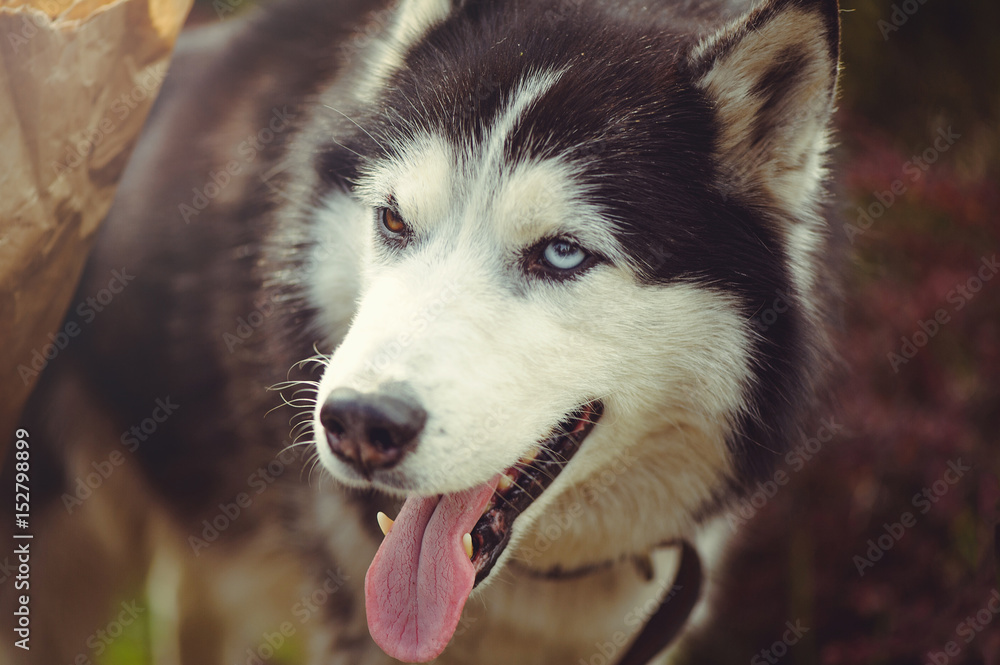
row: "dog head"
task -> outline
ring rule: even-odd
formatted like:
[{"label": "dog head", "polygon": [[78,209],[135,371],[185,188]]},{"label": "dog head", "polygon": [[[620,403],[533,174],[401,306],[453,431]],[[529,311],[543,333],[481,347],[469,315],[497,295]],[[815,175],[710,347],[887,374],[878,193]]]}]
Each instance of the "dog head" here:
[{"label": "dog head", "polygon": [[[822,248],[823,161],[837,73],[838,16],[835,0],[766,0],[741,17],[718,16],[713,28],[678,33],[676,26],[700,25],[691,17],[576,1],[541,11],[534,2],[404,0],[378,39],[320,100],[315,120],[298,142],[312,177],[311,240],[317,268],[308,281],[308,298],[331,345],[313,412],[317,451],[326,470],[343,483],[408,498],[369,574],[368,607],[373,636],[396,658],[427,660],[444,648],[471,587],[514,557],[531,566],[572,568],[640,552],[687,533],[721,495],[765,472],[792,433],[808,393],[817,315],[811,306],[817,254]],[[755,319],[779,294],[784,306],[765,327]],[[417,604],[417,587],[436,591]]]}]

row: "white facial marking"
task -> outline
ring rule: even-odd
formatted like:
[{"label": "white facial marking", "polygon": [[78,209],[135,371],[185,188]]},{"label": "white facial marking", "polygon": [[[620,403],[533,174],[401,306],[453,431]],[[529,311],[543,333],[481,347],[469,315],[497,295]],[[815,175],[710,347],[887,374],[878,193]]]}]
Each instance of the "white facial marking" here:
[{"label": "white facial marking", "polygon": [[315,214],[317,221],[313,226],[317,234],[311,241],[312,252],[304,267],[305,275],[290,275],[290,280],[300,280],[308,285],[308,298],[316,309],[323,342],[327,345],[335,345],[346,335],[356,307],[356,299],[361,286],[362,267],[368,262],[371,246],[369,235],[370,209],[344,194],[328,198]]},{"label": "white facial marking", "polygon": [[512,100],[491,129],[488,139],[480,149],[482,153],[482,163],[485,167],[500,166],[506,141],[529,108],[559,81],[562,75],[562,71],[549,71],[527,76],[513,93]]},{"label": "white facial marking", "polygon": [[587,202],[587,188],[580,182],[578,169],[561,159],[523,162],[509,168],[502,187],[491,187],[495,194],[492,201],[501,241],[513,247],[530,246],[546,238],[571,237],[587,250],[598,253],[622,265],[629,265],[631,261],[614,237],[615,224],[607,219],[596,206]]},{"label": "white facial marking", "polygon": [[[657,287],[640,285],[610,220],[587,199],[587,189],[573,166],[557,158],[507,164],[503,145],[531,104],[559,79],[557,73],[539,73],[520,84],[480,146],[454,145],[442,137],[423,134],[394,149],[401,156],[367,171],[357,191],[369,214],[351,213],[352,237],[365,238],[357,309],[348,334],[332,356],[320,384],[315,421],[320,433],[319,409],[333,389],[344,387],[374,393],[391,383],[405,383],[429,415],[418,446],[395,467],[376,474],[376,485],[387,492],[428,495],[460,491],[484,482],[535,451],[540,440],[582,404],[599,398],[605,405],[605,416],[554,485],[517,520],[514,543],[529,544],[542,514],[571,500],[575,492],[627,451],[641,462],[611,493],[608,505],[591,507],[594,520],[625,502],[654,523],[659,511],[675,512],[666,504],[684,505],[676,519],[659,520],[659,527],[580,550],[575,557],[605,556],[605,550],[636,551],[634,539],[665,539],[690,526],[685,517],[710,498],[721,476],[732,471],[724,437],[738,411],[749,372],[749,342],[739,310],[727,295],[688,283]],[[544,282],[526,273],[518,259],[524,251],[546,238],[545,258],[553,267],[571,270],[587,252],[609,258],[566,283]],[[374,231],[373,211],[390,196],[413,231],[413,242],[390,252],[374,249],[382,240]],[[322,463],[335,477],[350,485],[368,486],[368,482],[336,459],[320,439],[318,449]],[[587,538],[589,521],[581,519],[564,541],[574,547]]]},{"label": "white facial marking", "polygon": [[389,196],[395,199],[398,209],[404,220],[410,227],[418,231],[426,231],[438,221],[447,218],[454,198],[454,189],[457,177],[458,157],[451,146],[441,137],[424,134],[415,138],[404,148],[402,158],[370,173],[357,190],[358,195],[374,208],[385,205]]}]

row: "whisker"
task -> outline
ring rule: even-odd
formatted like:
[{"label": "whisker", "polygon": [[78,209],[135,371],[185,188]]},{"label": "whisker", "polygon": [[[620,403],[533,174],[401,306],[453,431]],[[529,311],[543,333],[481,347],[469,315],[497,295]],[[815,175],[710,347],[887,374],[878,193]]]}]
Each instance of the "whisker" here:
[{"label": "whisker", "polygon": [[297,424],[292,426],[291,433],[295,434],[299,430],[308,431],[308,430],[312,424],[310,419],[308,420],[304,420]]},{"label": "whisker", "polygon": [[[504,496],[495,490],[494,491],[494,497],[498,498],[504,502],[508,507],[512,509],[516,509],[509,499]],[[518,488],[523,490],[524,492],[523,488]]]},{"label": "whisker", "polygon": [[[551,474],[547,471],[540,465],[530,465],[518,466],[522,463],[515,464],[515,468],[526,473],[534,469],[548,477],[551,480],[555,480],[556,476]],[[523,490],[525,488],[519,488]]]},{"label": "whisker", "polygon": [[[320,463],[320,458],[318,452],[317,452],[311,461],[307,475],[307,484],[312,488],[313,475]],[[321,489],[321,486],[317,485],[317,489]],[[320,481],[322,480],[322,476],[320,476]]]},{"label": "whisker", "polygon": [[285,400],[284,405],[300,408],[306,408],[311,406],[315,404],[315,400],[312,400],[308,398],[297,398],[290,400]]},{"label": "whisker", "polygon": [[353,119],[341,111],[327,104],[322,105],[332,110],[351,122],[363,132],[381,149],[385,152],[388,152],[387,148],[368,131]]}]

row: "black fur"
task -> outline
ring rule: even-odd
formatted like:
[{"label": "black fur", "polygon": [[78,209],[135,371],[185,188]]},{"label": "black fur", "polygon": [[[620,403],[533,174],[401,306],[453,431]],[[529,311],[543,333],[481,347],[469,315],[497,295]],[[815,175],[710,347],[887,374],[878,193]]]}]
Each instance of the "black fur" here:
[{"label": "black fur", "polygon": [[[378,160],[394,137],[404,138],[425,131],[441,133],[455,144],[478,144],[521,80],[533,71],[565,70],[559,81],[530,108],[506,144],[507,160],[563,156],[579,163],[591,187],[591,199],[620,227],[619,240],[642,269],[639,278],[652,285],[686,280],[737,295],[748,322],[781,296],[792,300],[792,311],[780,317],[754,341],[755,380],[731,448],[740,465],[736,484],[749,486],[769,475],[797,433],[813,389],[813,358],[807,342],[810,334],[792,285],[780,223],[795,223],[794,219],[775,220],[775,210],[753,207],[719,189],[715,147],[719,130],[712,101],[697,86],[697,81],[737,40],[725,39],[695,64],[686,55],[708,28],[682,35],[672,32],[679,8],[665,9],[638,22],[639,7],[626,2],[614,12],[576,3],[545,16],[551,29],[538,30],[538,13],[520,2],[473,1],[427,35],[410,53],[375,113],[360,108],[352,117],[361,127],[352,127],[332,116],[338,139],[321,153],[320,172],[347,187],[359,164],[356,152]],[[804,48],[789,47],[755,86],[754,94],[766,100],[755,121],[753,143],[760,143],[782,118],[773,113],[797,85],[807,57]],[[833,49],[839,41],[836,3],[824,2],[821,7]],[[762,25],[789,2],[758,13],[753,25]],[[799,3],[814,11],[818,3]]]},{"label": "black fur", "polygon": [[[50,510],[72,486],[65,463],[73,444],[62,416],[67,384],[88,386],[87,407],[102,410],[120,433],[147,417],[157,398],[171,397],[181,407],[134,454],[142,473],[183,531],[197,533],[200,522],[246,487],[247,477],[290,442],[287,411],[264,417],[282,402],[268,387],[306,373],[289,367],[313,354],[320,335],[302,285],[312,238],[308,212],[332,190],[349,191],[366,161],[386,156],[391,137],[432,128],[456,142],[478,142],[526,72],[566,68],[563,78],[530,108],[504,148],[509,159],[562,155],[579,164],[595,204],[619,225],[618,238],[634,260],[636,279],[648,285],[691,282],[735,296],[750,328],[752,319],[780,294],[787,294],[792,310],[753,338],[754,377],[730,447],[740,466],[730,485],[737,492],[767,475],[798,433],[820,357],[789,272],[784,225],[797,223],[761,197],[736,196],[719,186],[717,109],[697,82],[740,35],[726,37],[695,63],[688,58],[692,48],[733,16],[730,2],[677,2],[650,9],[642,0],[608,3],[568,0],[540,13],[535,0],[470,0],[454,3],[453,15],[422,39],[376,103],[364,108],[326,108],[322,101],[337,98],[352,57],[351,34],[386,2],[290,0],[269,8],[239,28],[218,28],[215,43],[194,44],[179,53],[84,275],[77,300],[93,295],[112,269],[127,268],[137,278],[47,370],[27,410],[25,423],[50,455],[42,470]],[[801,53],[790,48],[759,82],[755,93],[766,100],[755,130],[760,142],[773,127],[771,112],[795,86]],[[782,0],[754,18],[759,23],[792,2],[824,12],[834,67],[838,34],[835,1]],[[277,109],[289,123],[249,159],[233,153],[247,131],[267,127]],[[234,159],[241,168],[205,207],[195,205],[195,196]],[[270,306],[272,311],[245,341],[226,339],[250,313]],[[361,495],[353,500],[367,520],[386,499]],[[345,598],[337,601],[340,618],[361,611]],[[314,560],[323,558],[321,546],[297,543]],[[233,533],[253,532],[253,518],[238,521]]]}]

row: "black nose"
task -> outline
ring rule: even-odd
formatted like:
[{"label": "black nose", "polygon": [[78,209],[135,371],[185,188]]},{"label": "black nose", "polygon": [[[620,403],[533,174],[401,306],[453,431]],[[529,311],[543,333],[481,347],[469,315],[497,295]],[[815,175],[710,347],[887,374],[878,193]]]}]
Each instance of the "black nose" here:
[{"label": "black nose", "polygon": [[348,388],[338,388],[330,394],[320,411],[320,420],[325,428],[329,446],[334,455],[366,476],[370,476],[373,471],[392,467],[398,463],[408,451],[415,447],[416,441],[426,422],[427,414],[413,399],[395,394],[364,394]]}]

